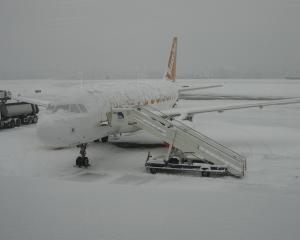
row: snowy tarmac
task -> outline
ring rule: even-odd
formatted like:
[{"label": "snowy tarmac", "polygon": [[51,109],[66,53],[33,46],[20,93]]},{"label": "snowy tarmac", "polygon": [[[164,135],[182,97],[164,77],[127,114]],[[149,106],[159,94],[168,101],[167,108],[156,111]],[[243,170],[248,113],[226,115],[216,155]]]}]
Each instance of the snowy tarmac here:
[{"label": "snowy tarmac", "polygon": [[[230,177],[214,178],[161,174],[152,175],[145,172],[144,163],[149,149],[154,155],[163,154],[166,150],[159,140],[142,131],[131,135],[123,136],[119,139],[111,139],[112,143],[91,143],[88,148],[88,153],[92,166],[88,169],[78,169],[73,167],[75,159],[79,152],[77,148],[54,150],[47,149],[37,139],[34,125],[0,131],[0,240],[59,239],[126,239],[130,240],[143,239],[300,239],[300,104],[282,106],[274,106],[261,109],[248,109],[216,113],[208,113],[195,116],[192,126],[202,133],[224,144],[247,157],[247,172],[243,180]],[[196,93],[278,97],[300,97],[300,81],[289,80],[192,80],[194,84],[206,85],[224,83],[224,87],[200,91]],[[20,81],[0,81],[0,89],[10,89],[33,94],[34,89],[42,89],[45,99],[59,93],[69,85],[80,84],[80,81],[24,80]],[[179,102],[177,107],[217,106],[250,101],[230,100],[191,100]],[[191,82],[183,79],[182,83]]]}]

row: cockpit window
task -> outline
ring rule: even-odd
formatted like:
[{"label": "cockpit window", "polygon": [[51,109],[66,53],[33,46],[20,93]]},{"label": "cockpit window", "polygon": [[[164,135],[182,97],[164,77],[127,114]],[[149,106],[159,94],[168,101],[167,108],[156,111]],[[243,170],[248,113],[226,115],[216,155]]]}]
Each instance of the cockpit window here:
[{"label": "cockpit window", "polygon": [[71,104],[69,109],[70,111],[71,112],[76,113],[80,113],[80,110],[77,105],[73,104]]},{"label": "cockpit window", "polygon": [[55,106],[53,104],[49,104],[47,107],[47,110],[52,112],[54,110]]},{"label": "cockpit window", "polygon": [[65,111],[69,111],[69,105],[57,105],[54,110],[54,112],[61,110]]},{"label": "cockpit window", "polygon": [[87,110],[85,106],[81,104],[70,104],[54,105],[50,105],[52,104],[48,105],[47,110],[52,112],[53,113],[58,112],[56,111],[62,110],[66,112],[76,113],[80,113],[87,112]]},{"label": "cockpit window", "polygon": [[81,112],[87,112],[87,110],[85,106],[81,104],[77,105],[79,106]]}]

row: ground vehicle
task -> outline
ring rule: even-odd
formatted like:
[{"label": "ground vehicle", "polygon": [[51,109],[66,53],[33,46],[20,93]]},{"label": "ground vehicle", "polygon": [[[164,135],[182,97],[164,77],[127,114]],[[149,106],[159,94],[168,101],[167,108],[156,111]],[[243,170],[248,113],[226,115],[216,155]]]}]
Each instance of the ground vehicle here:
[{"label": "ground vehicle", "polygon": [[39,109],[37,105],[24,102],[12,102],[8,103],[7,101],[11,100],[11,93],[8,91],[0,90],[0,129],[3,128],[10,128],[17,127],[23,124],[24,125],[30,124],[37,123],[38,119],[37,115],[39,111]]},{"label": "ground vehicle", "polygon": [[11,93],[10,91],[0,90],[0,101],[1,103],[5,103],[6,101],[11,99]]},{"label": "ground vehicle", "polygon": [[220,175],[224,175],[228,174],[226,166],[214,165],[204,160],[198,159],[184,155],[175,155],[171,156],[168,160],[164,160],[164,156],[160,156],[153,159],[149,151],[147,159],[145,164],[146,170],[153,174],[157,172],[168,172],[173,173],[171,172],[190,173],[201,173],[201,175],[205,177],[209,177],[211,173]]}]

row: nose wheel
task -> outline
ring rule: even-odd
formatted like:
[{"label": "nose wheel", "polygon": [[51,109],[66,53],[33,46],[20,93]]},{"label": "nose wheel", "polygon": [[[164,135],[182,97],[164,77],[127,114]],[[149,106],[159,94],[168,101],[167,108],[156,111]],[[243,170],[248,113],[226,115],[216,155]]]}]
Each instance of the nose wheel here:
[{"label": "nose wheel", "polygon": [[86,144],[81,144],[79,145],[80,149],[80,157],[79,155],[76,159],[76,167],[80,167],[78,168],[84,167],[86,168],[90,166],[88,157],[86,157],[86,152],[87,144],[85,143]]}]

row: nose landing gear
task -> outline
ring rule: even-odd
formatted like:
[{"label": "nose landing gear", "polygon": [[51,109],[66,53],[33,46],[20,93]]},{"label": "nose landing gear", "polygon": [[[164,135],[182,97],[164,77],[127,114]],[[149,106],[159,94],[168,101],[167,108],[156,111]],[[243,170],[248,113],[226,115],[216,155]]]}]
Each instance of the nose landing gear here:
[{"label": "nose landing gear", "polygon": [[88,157],[86,157],[86,153],[87,143],[83,143],[85,144],[81,144],[77,147],[80,147],[80,157],[79,155],[76,159],[76,167],[80,167],[78,168],[84,167],[86,168],[90,166]]}]

